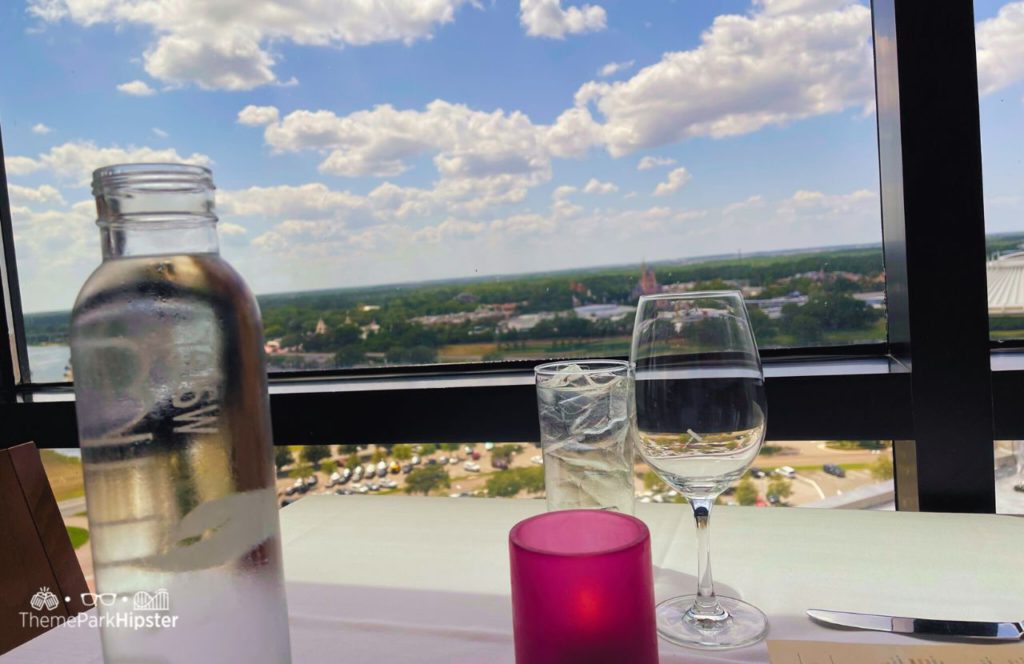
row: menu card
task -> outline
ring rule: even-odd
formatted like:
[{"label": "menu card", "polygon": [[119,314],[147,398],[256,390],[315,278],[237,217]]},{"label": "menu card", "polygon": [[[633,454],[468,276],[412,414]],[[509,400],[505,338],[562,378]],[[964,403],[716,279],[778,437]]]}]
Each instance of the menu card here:
[{"label": "menu card", "polygon": [[771,664],[1024,664],[1024,644],[952,644],[916,645],[912,646],[789,640],[777,640],[767,642]]}]

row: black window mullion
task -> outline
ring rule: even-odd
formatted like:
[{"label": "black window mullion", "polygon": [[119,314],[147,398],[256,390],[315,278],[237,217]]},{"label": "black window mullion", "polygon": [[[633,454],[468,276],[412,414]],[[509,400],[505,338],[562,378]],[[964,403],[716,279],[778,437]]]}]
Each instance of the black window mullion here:
[{"label": "black window mullion", "polygon": [[5,167],[2,134],[0,132],[0,337],[0,402],[12,401],[17,387],[27,366],[27,349],[25,343],[21,304],[14,245],[13,230]]},{"label": "black window mullion", "polygon": [[915,504],[924,511],[994,512],[992,389],[990,377],[985,244],[977,74],[972,0],[925,2],[918,0],[873,0],[873,11],[883,229],[887,285],[889,340],[893,355],[910,368],[913,433],[913,452],[900,456],[915,467],[897,469],[897,476],[912,480],[897,485],[898,493],[916,485],[917,496],[897,496],[901,504]]}]

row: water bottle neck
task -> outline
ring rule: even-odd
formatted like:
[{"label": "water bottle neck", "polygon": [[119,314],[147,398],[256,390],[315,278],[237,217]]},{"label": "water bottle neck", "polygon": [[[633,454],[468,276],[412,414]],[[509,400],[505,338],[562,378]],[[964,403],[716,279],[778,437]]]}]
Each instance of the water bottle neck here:
[{"label": "water bottle neck", "polygon": [[131,256],[218,253],[219,247],[216,229],[217,218],[214,209],[214,188],[210,171],[202,167],[172,164],[131,164],[101,168],[94,173],[93,188],[97,210],[97,223],[100,228],[103,259],[107,260]]},{"label": "water bottle neck", "polygon": [[101,236],[102,256],[104,261],[108,260],[139,256],[197,254],[219,254],[219,244],[214,220],[199,222],[183,219],[171,222],[151,222],[133,221],[126,223],[101,225]]}]

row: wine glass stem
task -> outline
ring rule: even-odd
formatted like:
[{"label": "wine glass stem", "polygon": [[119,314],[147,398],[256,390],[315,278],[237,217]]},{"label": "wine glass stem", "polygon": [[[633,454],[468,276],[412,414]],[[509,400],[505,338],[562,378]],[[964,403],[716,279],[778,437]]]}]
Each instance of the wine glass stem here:
[{"label": "wine glass stem", "polygon": [[696,524],[696,533],[698,552],[698,590],[694,605],[691,610],[695,618],[703,619],[718,620],[725,618],[727,614],[718,601],[715,594],[710,559],[710,530],[709,521],[713,500],[706,498],[690,499]]}]

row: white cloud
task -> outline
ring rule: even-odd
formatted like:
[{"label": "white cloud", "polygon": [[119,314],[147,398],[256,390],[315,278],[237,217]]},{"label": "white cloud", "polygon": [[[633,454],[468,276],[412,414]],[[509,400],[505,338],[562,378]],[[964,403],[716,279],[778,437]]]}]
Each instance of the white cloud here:
[{"label": "white cloud", "polygon": [[63,197],[57,189],[49,185],[42,185],[35,188],[22,186],[12,183],[8,183],[8,192],[12,205],[23,204],[29,206],[37,204],[65,204]]},{"label": "white cloud", "polygon": [[520,22],[530,36],[562,39],[567,34],[576,34],[603,30],[606,26],[606,12],[602,7],[594,5],[571,6],[566,9],[561,8],[561,0],[520,0]]},{"label": "white cloud", "polygon": [[645,170],[649,170],[658,167],[670,166],[677,163],[675,159],[667,157],[649,156],[645,156],[638,161],[637,169],[642,171]]},{"label": "white cloud", "polygon": [[978,23],[976,29],[979,87],[982,94],[989,94],[1024,79],[1024,2],[1011,2],[1000,8],[996,16]]},{"label": "white cloud", "polygon": [[569,185],[562,185],[557,187],[556,187],[552,194],[553,200],[564,200],[570,195],[578,191],[577,187]]},{"label": "white cloud", "polygon": [[618,191],[618,186],[610,182],[602,182],[592,177],[586,184],[583,189],[584,192],[588,194],[610,194]]},{"label": "white cloud", "polygon": [[[397,203],[395,210],[406,204],[431,209],[447,206],[449,211],[475,213],[492,206],[522,201],[529,189],[551,179],[551,157],[582,154],[590,145],[566,127],[579,121],[580,113],[563,114],[554,125],[534,125],[523,112],[479,111],[437,99],[421,110],[398,109],[386,104],[340,117],[331,111],[298,110],[265,126],[264,139],[274,152],[316,151],[325,153],[319,165],[320,172],[349,177],[373,176],[392,177],[407,171],[412,160],[429,155],[439,176],[432,190],[392,186],[378,193]],[[243,109],[241,116],[254,123],[267,120],[272,113]]]},{"label": "white cloud", "polygon": [[593,105],[603,117],[601,135],[613,157],[644,148],[659,146],[698,136],[723,137],[749,133],[767,126],[868,105],[873,100],[874,88],[872,67],[870,10],[854,0],[758,0],[749,15],[719,15],[701,37],[701,44],[692,50],[665,53],[660,62],[642,69],[628,80],[612,83],[590,81],[576,92],[576,105]]},{"label": "white cloud", "polygon": [[121,92],[133,96],[149,96],[153,95],[157,92],[144,81],[140,80],[135,80],[117,85],[117,89]]},{"label": "white cloud", "polygon": [[153,134],[160,138],[169,138],[169,133],[162,129],[157,127],[153,127],[152,130]]},{"label": "white cloud", "polygon": [[45,135],[51,133],[52,129],[46,125],[42,123],[38,123],[32,127],[31,131],[36,134],[41,135]]},{"label": "white cloud", "polygon": [[722,215],[729,215],[764,206],[764,198],[760,195],[753,195],[742,201],[739,201],[725,206],[722,211]]},{"label": "white cloud", "polygon": [[599,69],[598,75],[602,77],[610,77],[618,73],[629,69],[633,67],[635,63],[635,60],[627,60],[629,61],[615,62],[610,62]]},{"label": "white cloud", "polygon": [[247,235],[247,228],[244,226],[230,222],[219,221],[217,226],[218,234],[223,237],[235,237]]},{"label": "white cloud", "polygon": [[654,195],[661,196],[676,192],[689,182],[692,178],[692,176],[685,167],[679,167],[669,172],[666,181],[658,184],[655,189]]},{"label": "white cloud", "polygon": [[172,148],[157,149],[148,147],[128,146],[123,148],[118,146],[100,147],[90,141],[72,141],[52,148],[34,158],[18,156],[4,158],[10,174],[21,175],[41,170],[47,170],[59,178],[83,186],[90,182],[92,173],[97,168],[112,164],[146,162],[170,162],[208,165],[212,162],[209,157],[198,152],[184,157]]},{"label": "white cloud", "polygon": [[41,169],[42,165],[31,158],[22,156],[4,156],[5,169],[8,176],[16,175],[25,175]]},{"label": "white cloud", "polygon": [[249,126],[262,126],[275,123],[279,120],[279,110],[273,106],[264,106],[248,105],[239,112],[237,118],[238,123]]},{"label": "white cloud", "polygon": [[215,10],[207,0],[29,0],[29,12],[45,22],[68,20],[86,27],[100,24],[149,26],[155,34],[155,41],[146,48],[143,57],[145,71],[154,78],[173,85],[192,83],[206,89],[245,90],[279,81],[274,69],[277,59],[270,50],[270,44],[280,41],[306,46],[353,46],[396,41],[408,44],[431,37],[438,27],[453,21],[456,9],[472,0],[382,0],[351,2],[323,2],[316,0],[224,0],[217,2]]},{"label": "white cloud", "polygon": [[322,219],[327,217],[341,219],[356,213],[369,210],[367,198],[344,191],[335,191],[321,183],[308,183],[300,185],[283,185],[268,187],[252,187],[240,190],[227,190],[219,192],[217,198],[218,209],[223,215],[277,217],[286,216],[299,219]]}]

